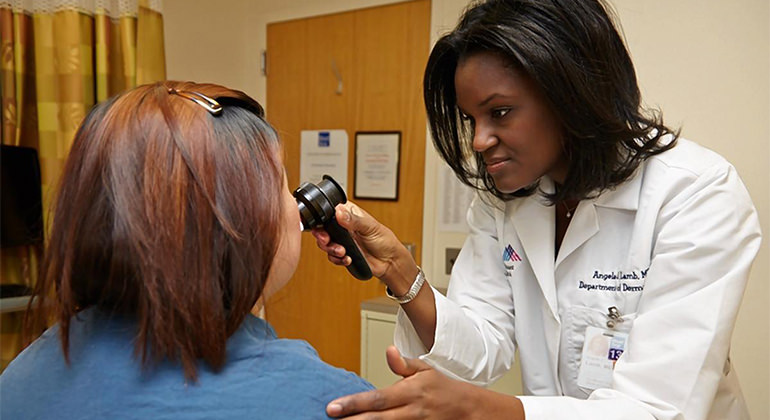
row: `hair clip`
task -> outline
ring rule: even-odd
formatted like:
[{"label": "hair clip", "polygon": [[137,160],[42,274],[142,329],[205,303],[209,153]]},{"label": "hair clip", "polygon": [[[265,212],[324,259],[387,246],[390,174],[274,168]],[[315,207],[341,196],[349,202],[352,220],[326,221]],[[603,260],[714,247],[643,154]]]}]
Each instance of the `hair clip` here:
[{"label": "hair clip", "polygon": [[211,98],[207,96],[197,92],[191,91],[181,91],[174,88],[168,88],[168,94],[175,94],[190,100],[202,106],[213,115],[220,115],[222,112],[222,106],[218,102]]}]

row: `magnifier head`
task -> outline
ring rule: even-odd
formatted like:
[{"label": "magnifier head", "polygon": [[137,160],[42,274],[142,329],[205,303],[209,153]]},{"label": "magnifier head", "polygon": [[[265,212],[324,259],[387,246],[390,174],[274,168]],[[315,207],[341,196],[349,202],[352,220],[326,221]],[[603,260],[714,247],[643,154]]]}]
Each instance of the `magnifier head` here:
[{"label": "magnifier head", "polygon": [[304,182],[294,191],[293,195],[297,201],[303,230],[308,230],[317,227],[321,227],[334,216],[336,205],[347,201],[346,194],[340,185],[330,175],[324,175],[322,180],[317,185],[309,182]]}]

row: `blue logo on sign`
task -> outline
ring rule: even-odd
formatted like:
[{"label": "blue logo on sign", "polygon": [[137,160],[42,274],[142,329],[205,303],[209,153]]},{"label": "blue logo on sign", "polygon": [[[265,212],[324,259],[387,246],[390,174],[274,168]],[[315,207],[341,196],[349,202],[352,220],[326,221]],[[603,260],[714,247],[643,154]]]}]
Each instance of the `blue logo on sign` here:
[{"label": "blue logo on sign", "polygon": [[319,132],[318,139],[318,146],[321,147],[329,147],[330,145],[330,133],[328,132]]}]

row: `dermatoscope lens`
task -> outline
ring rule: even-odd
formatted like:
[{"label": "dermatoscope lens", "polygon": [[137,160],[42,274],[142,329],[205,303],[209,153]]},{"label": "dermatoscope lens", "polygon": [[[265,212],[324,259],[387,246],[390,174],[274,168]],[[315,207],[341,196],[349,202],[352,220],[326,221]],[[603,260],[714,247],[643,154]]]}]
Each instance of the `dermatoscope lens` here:
[{"label": "dermatoscope lens", "polygon": [[344,191],[334,179],[327,175],[324,175],[323,180],[316,185],[309,182],[304,182],[295,190],[293,195],[297,201],[300,214],[301,223],[303,230],[321,226],[334,216],[334,209],[336,205],[347,201]]}]

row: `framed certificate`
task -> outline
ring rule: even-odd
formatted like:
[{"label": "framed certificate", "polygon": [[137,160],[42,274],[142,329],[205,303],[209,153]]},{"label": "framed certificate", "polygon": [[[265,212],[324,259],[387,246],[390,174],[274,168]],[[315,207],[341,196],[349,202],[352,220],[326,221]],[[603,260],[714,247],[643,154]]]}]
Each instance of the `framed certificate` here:
[{"label": "framed certificate", "polygon": [[357,132],[355,145],[354,198],[398,201],[398,193],[401,131],[384,131],[382,132]]}]

